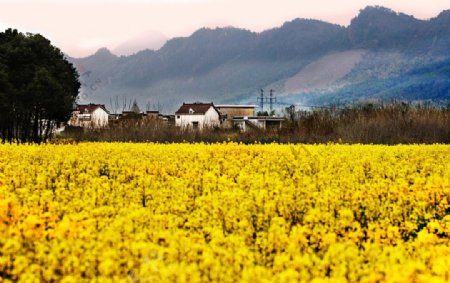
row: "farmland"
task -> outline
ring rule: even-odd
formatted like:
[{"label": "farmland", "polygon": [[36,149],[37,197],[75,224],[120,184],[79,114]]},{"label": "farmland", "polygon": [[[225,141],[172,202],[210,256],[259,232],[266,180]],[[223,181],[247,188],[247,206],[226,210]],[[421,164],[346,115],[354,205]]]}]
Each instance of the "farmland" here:
[{"label": "farmland", "polygon": [[396,146],[327,144],[321,145],[244,145],[235,143],[201,144],[80,143],[72,145],[0,145],[0,277],[3,282],[172,282],[329,282],[445,282],[450,280],[450,145],[400,145]]}]

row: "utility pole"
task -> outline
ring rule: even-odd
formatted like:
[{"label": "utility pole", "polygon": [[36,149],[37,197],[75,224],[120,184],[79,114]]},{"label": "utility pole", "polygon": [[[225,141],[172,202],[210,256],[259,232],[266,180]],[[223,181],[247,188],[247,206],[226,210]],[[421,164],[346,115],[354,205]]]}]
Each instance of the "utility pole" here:
[{"label": "utility pole", "polygon": [[273,97],[274,90],[272,89],[270,89],[270,96],[269,100],[270,108],[270,112],[272,112],[273,108],[273,104],[276,103],[276,99],[277,98]]},{"label": "utility pole", "polygon": [[270,112],[274,111],[273,110],[273,107],[274,105],[277,101],[276,97],[274,97],[274,90],[272,89],[270,89],[270,97],[264,97],[264,91],[262,88],[260,92],[260,97],[257,97],[257,102],[258,102],[260,106],[260,110],[262,113],[264,109],[264,103],[269,103],[270,107]]},{"label": "utility pole", "polygon": [[264,91],[262,88],[260,91],[260,97],[257,98],[257,102],[261,103],[260,104],[260,109],[261,113],[263,111],[264,103]]}]

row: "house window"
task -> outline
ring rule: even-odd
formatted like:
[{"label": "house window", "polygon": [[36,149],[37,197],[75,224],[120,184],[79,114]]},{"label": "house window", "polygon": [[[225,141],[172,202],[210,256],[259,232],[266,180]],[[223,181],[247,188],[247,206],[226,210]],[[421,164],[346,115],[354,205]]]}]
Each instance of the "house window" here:
[{"label": "house window", "polygon": [[177,115],[176,118],[179,119],[180,119],[180,115]]},{"label": "house window", "polygon": [[198,121],[194,121],[193,123],[192,121],[192,125],[194,129],[198,129],[199,127],[199,122]]},{"label": "house window", "polygon": [[194,111],[191,107],[189,110],[189,114],[194,114]]}]

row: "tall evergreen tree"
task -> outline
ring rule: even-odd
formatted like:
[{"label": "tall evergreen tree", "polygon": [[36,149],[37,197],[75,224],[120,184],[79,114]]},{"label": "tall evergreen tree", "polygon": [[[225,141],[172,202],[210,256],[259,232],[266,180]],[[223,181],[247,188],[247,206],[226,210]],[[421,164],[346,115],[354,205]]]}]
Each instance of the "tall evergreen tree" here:
[{"label": "tall evergreen tree", "polygon": [[50,41],[38,34],[25,34],[9,29],[0,34],[0,134],[3,142],[45,142],[50,136],[55,126],[59,123],[67,121],[70,117],[73,104],[77,97],[80,86],[78,79],[78,74],[75,69],[65,58],[63,53],[57,48],[51,45]]}]

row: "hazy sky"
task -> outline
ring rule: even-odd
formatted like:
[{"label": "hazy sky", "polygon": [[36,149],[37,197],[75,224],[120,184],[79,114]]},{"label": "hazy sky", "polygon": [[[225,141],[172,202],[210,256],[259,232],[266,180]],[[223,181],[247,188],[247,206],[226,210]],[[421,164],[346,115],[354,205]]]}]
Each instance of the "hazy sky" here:
[{"label": "hazy sky", "polygon": [[113,49],[132,38],[139,38],[140,34],[150,35],[156,31],[170,38],[178,36],[189,36],[192,32],[201,27],[233,26],[258,31],[281,25],[285,21],[297,18],[314,18],[347,26],[360,9],[368,5],[380,5],[424,19],[435,17],[441,10],[450,9],[450,0],[321,0],[214,0],[24,0],[0,0],[0,30],[12,27],[24,32],[40,33],[48,38],[57,46],[70,55],[78,57],[88,55],[103,46]]}]

